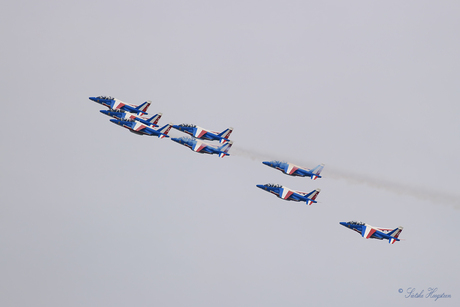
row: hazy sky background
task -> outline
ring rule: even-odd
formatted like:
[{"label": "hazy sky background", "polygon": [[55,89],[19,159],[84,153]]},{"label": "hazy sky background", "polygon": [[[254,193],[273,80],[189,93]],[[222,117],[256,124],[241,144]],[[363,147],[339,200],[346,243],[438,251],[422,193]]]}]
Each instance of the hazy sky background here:
[{"label": "hazy sky background", "polygon": [[[454,306],[460,303],[459,225],[460,219],[459,104],[460,90],[460,2],[454,1],[123,1],[7,1],[0,12],[0,70],[3,118],[1,125],[0,306],[364,306]],[[224,158],[198,154],[167,139],[135,135],[109,122],[109,118],[99,113],[102,108],[87,97],[108,94],[135,105],[151,99],[150,114],[164,113],[160,123],[192,123],[217,131],[234,126],[232,156]],[[405,227],[397,243],[366,239],[338,224],[355,219],[380,227]],[[282,159],[310,167],[326,163],[322,179],[292,178],[261,164],[262,159]],[[256,188],[256,184],[272,182],[305,192],[322,188],[315,205],[284,201]],[[410,287],[420,290],[436,287],[453,298],[436,300],[403,298]]]}]

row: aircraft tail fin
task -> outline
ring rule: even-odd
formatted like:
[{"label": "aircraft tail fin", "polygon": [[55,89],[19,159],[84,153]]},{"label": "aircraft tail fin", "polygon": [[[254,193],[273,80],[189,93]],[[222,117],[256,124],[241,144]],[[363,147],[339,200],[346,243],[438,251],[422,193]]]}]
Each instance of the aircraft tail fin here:
[{"label": "aircraft tail fin", "polygon": [[220,154],[219,152],[219,157],[223,158],[224,157],[228,155],[229,156],[228,152],[232,146],[234,142],[230,141],[228,142],[219,148]]},{"label": "aircraft tail fin", "polygon": [[152,101],[148,100],[137,107],[135,108],[141,112],[146,113],[147,111],[147,110],[151,104],[151,102]]},{"label": "aircraft tail fin", "polygon": [[162,116],[162,113],[159,113],[155,115],[148,119],[147,121],[154,125],[157,125],[158,122]]},{"label": "aircraft tail fin", "polygon": [[166,137],[169,137],[168,134],[173,124],[171,123],[168,124],[157,130],[160,134],[157,136],[162,139]]},{"label": "aircraft tail fin", "polygon": [[391,244],[394,244],[395,241],[399,241],[399,239],[398,238],[403,229],[403,227],[402,226],[398,226],[400,227],[396,228],[390,232],[389,231],[388,235],[393,236],[389,239],[389,243]]},{"label": "aircraft tail fin", "polygon": [[221,136],[219,137],[225,138],[220,140],[220,143],[224,143],[227,141],[225,140],[224,139],[228,139],[233,130],[233,128],[231,127],[229,128],[218,134],[218,136]]},{"label": "aircraft tail fin", "polygon": [[321,190],[322,189],[316,189],[305,196],[307,199],[306,203],[309,205],[311,205],[313,203],[317,203],[316,199]]},{"label": "aircraft tail fin", "polygon": [[310,171],[312,172],[311,179],[316,180],[317,178],[321,178],[320,174],[322,171],[324,167],[324,164],[321,164],[317,166],[313,169]]}]

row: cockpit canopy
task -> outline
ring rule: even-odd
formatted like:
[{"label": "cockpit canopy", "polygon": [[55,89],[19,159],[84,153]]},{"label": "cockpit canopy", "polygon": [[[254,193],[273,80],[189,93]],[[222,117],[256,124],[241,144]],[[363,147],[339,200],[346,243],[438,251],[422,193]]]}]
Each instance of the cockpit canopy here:
[{"label": "cockpit canopy", "polygon": [[187,127],[194,128],[197,126],[193,124],[179,124],[178,126],[183,127]]},{"label": "cockpit canopy", "polygon": [[364,225],[364,223],[363,222],[353,221],[349,221],[348,224],[357,225]]},{"label": "cockpit canopy", "polygon": [[282,188],[282,186],[278,184],[274,184],[270,183],[265,185],[268,187],[278,188]]},{"label": "cockpit canopy", "polygon": [[114,98],[110,96],[100,96],[96,97],[96,98],[108,100],[113,100]]},{"label": "cockpit canopy", "polygon": [[283,166],[287,163],[286,162],[274,160],[275,161],[270,161],[271,164],[275,167],[285,167]]},{"label": "cockpit canopy", "polygon": [[194,140],[194,139],[188,136],[184,136],[179,138],[178,139],[185,142],[195,141]]}]

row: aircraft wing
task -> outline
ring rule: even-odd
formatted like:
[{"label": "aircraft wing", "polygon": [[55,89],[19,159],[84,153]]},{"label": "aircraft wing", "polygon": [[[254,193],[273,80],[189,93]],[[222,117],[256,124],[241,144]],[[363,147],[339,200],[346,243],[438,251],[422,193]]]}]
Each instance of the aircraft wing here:
[{"label": "aircraft wing", "polygon": [[132,130],[136,131],[140,131],[145,129],[147,126],[141,123],[136,121],[132,129]]},{"label": "aircraft wing", "polygon": [[196,127],[194,130],[193,136],[196,138],[201,138],[205,133],[206,135],[207,131],[199,127]]},{"label": "aircraft wing", "polygon": [[362,236],[367,239],[371,237],[376,231],[376,229],[372,228],[373,227],[367,226],[366,225],[362,227]]},{"label": "aircraft wing", "polygon": [[286,188],[280,188],[279,195],[279,197],[286,200],[290,198],[288,197],[291,197],[294,192]]},{"label": "aircraft wing", "polygon": [[292,175],[297,169],[298,171],[298,167],[292,164],[288,163],[286,167],[285,166],[285,170],[286,174]]},{"label": "aircraft wing", "polygon": [[204,145],[206,144],[197,141],[192,147],[192,150],[196,152],[200,152],[201,151],[208,146]]},{"label": "aircraft wing", "polygon": [[116,110],[120,109],[124,106],[126,105],[120,101],[116,100],[115,100],[112,106],[112,109]]}]

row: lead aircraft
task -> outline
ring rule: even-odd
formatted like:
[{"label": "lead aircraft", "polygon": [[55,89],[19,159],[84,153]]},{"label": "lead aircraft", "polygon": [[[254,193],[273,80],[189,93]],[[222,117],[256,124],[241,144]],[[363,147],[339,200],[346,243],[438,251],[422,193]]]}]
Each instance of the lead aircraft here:
[{"label": "lead aircraft", "polygon": [[375,227],[362,222],[352,221],[349,222],[340,222],[340,224],[357,232],[361,234],[363,238],[370,239],[368,238],[383,240],[389,240],[389,243],[394,244],[395,241],[400,241],[399,236],[404,227],[400,226],[394,229]]},{"label": "lead aircraft", "polygon": [[147,110],[151,103],[151,101],[147,101],[142,104],[138,106],[130,104],[128,104],[116,98],[114,98],[110,96],[99,96],[97,97],[89,97],[89,99],[100,104],[105,106],[112,110],[121,110],[132,113],[137,113],[138,115],[143,114],[148,114]]},{"label": "lead aircraft", "polygon": [[138,116],[135,114],[127,112],[120,110],[100,110],[100,112],[113,118],[118,119],[123,121],[136,120],[150,126],[150,125],[154,127],[158,127],[158,122],[162,115],[162,113],[155,114],[155,115],[149,118],[140,115]]},{"label": "lead aircraft", "polygon": [[231,140],[228,139],[233,130],[232,126],[222,132],[216,132],[209,130],[203,128],[192,124],[181,124],[179,125],[174,125],[173,128],[188,134],[198,139],[206,140],[210,140],[212,141],[217,140],[221,143],[226,143]]},{"label": "lead aircraft", "polygon": [[287,200],[301,202],[306,202],[309,206],[313,203],[317,203],[316,199],[318,195],[321,190],[317,189],[309,193],[297,191],[288,188],[278,184],[261,184],[256,186],[261,189],[271,193],[282,199]]},{"label": "lead aircraft", "polygon": [[169,137],[168,134],[172,126],[172,123],[166,125],[158,129],[154,129],[153,126],[150,126],[136,120],[128,120],[124,121],[116,119],[110,119],[111,122],[128,129],[130,132],[140,135],[157,136],[162,139],[162,138]]},{"label": "lead aircraft", "polygon": [[305,177],[311,177],[311,179],[316,180],[317,178],[321,178],[320,174],[324,167],[324,164],[320,164],[313,169],[309,169],[298,166],[288,162],[274,161],[264,161],[262,163],[268,166],[279,170],[287,175]]},{"label": "lead aircraft", "polygon": [[219,147],[215,146],[205,143],[193,138],[184,136],[180,138],[171,138],[171,140],[185,146],[190,148],[193,151],[204,154],[218,154],[222,158],[230,155],[228,152],[234,142],[230,141]]}]

